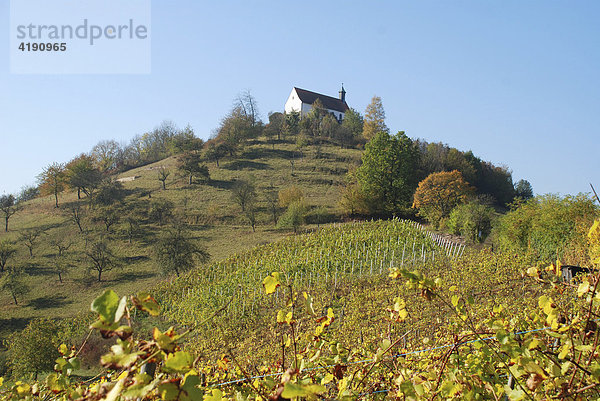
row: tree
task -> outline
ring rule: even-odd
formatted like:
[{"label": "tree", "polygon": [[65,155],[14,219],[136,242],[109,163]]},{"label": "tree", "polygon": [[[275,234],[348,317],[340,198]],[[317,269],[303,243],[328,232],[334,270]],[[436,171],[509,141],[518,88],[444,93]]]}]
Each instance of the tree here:
[{"label": "tree", "polygon": [[93,220],[102,222],[106,228],[106,232],[110,232],[110,227],[119,222],[120,218],[120,214],[121,214],[119,210],[113,206],[105,206],[96,211],[95,215],[93,216]]},{"label": "tree", "polygon": [[9,220],[14,214],[18,212],[19,208],[15,201],[14,195],[2,195],[0,198],[0,211],[3,213],[5,222],[5,232],[8,232],[8,226]]},{"label": "tree", "polygon": [[99,283],[101,280],[102,274],[112,270],[119,265],[117,258],[109,246],[108,242],[103,236],[98,239],[93,241],[86,251],[85,253],[91,262],[91,270],[95,270],[98,274],[97,278]]},{"label": "tree", "polygon": [[284,213],[280,218],[277,225],[278,228],[292,228],[295,234],[298,230],[304,223],[305,216],[308,208],[302,200],[296,200],[298,201],[291,202]]},{"label": "tree", "polygon": [[413,208],[419,208],[419,215],[424,217],[431,223],[438,227],[443,218],[447,218],[452,210],[458,205],[466,201],[474,191],[464,179],[459,171],[455,170],[450,172],[431,173],[425,180],[420,182],[414,195]]},{"label": "tree", "polygon": [[370,140],[376,136],[379,132],[389,133],[389,129],[385,123],[385,112],[382,103],[381,98],[377,96],[374,96],[365,111],[363,130],[363,137]]},{"label": "tree", "polygon": [[265,192],[264,197],[267,203],[268,209],[271,216],[272,223],[277,225],[277,221],[279,213],[279,204],[278,193],[272,190]]},{"label": "tree", "polygon": [[102,173],[94,165],[94,159],[86,154],[82,154],[68,163],[65,168],[66,172],[66,179],[70,187],[77,190],[78,199],[81,199],[81,192],[92,198],[94,191],[100,184],[102,180]]},{"label": "tree", "polygon": [[158,170],[158,179],[162,184],[163,191],[164,190],[166,190],[166,181],[169,175],[170,175],[170,171],[165,168],[164,166],[160,166]]},{"label": "tree", "polygon": [[117,142],[113,140],[103,140],[94,146],[90,154],[100,172],[108,172],[117,169],[122,164],[123,150]]},{"label": "tree", "polygon": [[380,132],[368,142],[362,157],[362,164],[356,171],[356,178],[359,190],[363,195],[370,213],[394,214],[403,212],[410,207],[412,197],[418,181],[415,173],[419,160],[419,154],[412,140],[401,131],[393,136],[385,132]]},{"label": "tree", "polygon": [[527,200],[533,198],[533,190],[532,186],[527,180],[521,179],[516,183],[515,188],[515,197],[521,198],[522,199],[526,201]]},{"label": "tree", "polygon": [[208,160],[214,160],[218,168],[219,166],[219,160],[223,158],[227,153],[226,147],[224,144],[216,142],[215,140],[211,140],[205,150],[204,157]]},{"label": "tree", "polygon": [[257,196],[256,188],[252,180],[244,180],[240,179],[235,181],[231,189],[232,193],[232,198],[241,208],[244,213],[248,205],[254,202]]},{"label": "tree", "polygon": [[194,153],[185,153],[180,159],[178,169],[187,175],[188,175],[188,184],[192,185],[194,175],[195,176],[200,177],[205,180],[209,180],[209,171],[206,165],[203,164],[203,160],[200,154]]},{"label": "tree", "polygon": [[14,301],[15,305],[18,305],[18,298],[23,296],[29,292],[29,286],[25,283],[23,270],[19,268],[13,266],[6,269],[6,270],[0,279],[0,288],[1,288],[10,294]]},{"label": "tree", "polygon": [[7,268],[8,261],[13,257],[16,252],[16,250],[8,240],[4,240],[0,242],[0,272],[4,272]]},{"label": "tree", "polygon": [[67,240],[62,237],[55,237],[51,242],[52,247],[56,248],[56,252],[54,255],[54,268],[58,276],[60,282],[63,283],[62,276],[71,266],[68,260],[66,253],[72,244],[72,242]]},{"label": "tree", "polygon": [[[300,121],[301,121],[299,112],[293,111],[285,114],[283,129],[282,131],[284,132],[286,136],[293,136],[298,135],[300,127]],[[278,140],[282,140],[280,136],[278,136]]]},{"label": "tree", "polygon": [[161,236],[155,248],[155,254],[159,265],[164,272],[167,273],[174,271],[178,277],[181,272],[191,269],[195,265],[196,261],[203,263],[209,259],[209,254],[195,243],[186,227],[182,225],[166,229]]},{"label": "tree", "polygon": [[8,354],[13,374],[17,377],[24,378],[29,374],[33,374],[35,381],[40,373],[53,371],[55,360],[60,356],[58,349],[60,342],[59,335],[60,327],[55,321],[48,319],[32,319],[25,329],[18,333],[14,333],[7,342],[8,348]]},{"label": "tree", "polygon": [[275,138],[280,139],[282,130],[284,130],[285,122],[285,115],[279,112],[269,113],[269,122],[264,129],[264,133],[267,138],[268,142],[270,142],[274,149],[275,142]]},{"label": "tree", "polygon": [[74,222],[77,226],[79,230],[80,234],[84,232],[82,225],[83,212],[79,203],[77,203],[77,204],[69,209],[69,219]]},{"label": "tree", "polygon": [[339,203],[340,207],[350,215],[355,215],[355,214],[364,212],[368,210],[366,200],[364,195],[361,189],[356,180],[351,177],[346,184],[341,190],[341,197]]},{"label": "tree", "polygon": [[160,199],[158,200],[152,201],[149,208],[148,215],[149,218],[159,223],[159,226],[162,226],[165,221],[173,215],[174,205],[171,201],[165,200]]},{"label": "tree", "polygon": [[477,200],[475,200],[456,206],[451,212],[447,224],[448,228],[455,234],[463,236],[467,241],[475,243],[480,243],[484,241],[490,233],[492,228],[492,222],[495,212],[493,208]]},{"label": "tree", "polygon": [[23,232],[22,232],[19,238],[25,245],[29,251],[30,257],[33,257],[33,249],[35,246],[40,235],[45,233],[40,229],[29,229]]},{"label": "tree", "polygon": [[350,135],[350,137],[357,140],[362,136],[364,124],[364,120],[363,116],[359,112],[351,108],[344,113],[344,118],[342,122],[342,128],[348,131]]},{"label": "tree", "polygon": [[16,202],[17,204],[31,200],[35,198],[39,195],[39,188],[36,186],[24,186],[20,191],[17,197],[16,198]]},{"label": "tree", "polygon": [[259,118],[256,102],[249,92],[244,92],[236,98],[233,109],[222,119],[220,125],[216,131],[216,140],[225,144],[231,156],[234,156],[240,147],[244,144],[247,139],[258,137],[262,130],[262,123]]},{"label": "tree", "polygon": [[93,200],[95,204],[103,206],[108,206],[113,204],[117,202],[121,202],[125,196],[125,192],[123,189],[123,185],[118,181],[107,178],[102,181],[98,189]]},{"label": "tree", "polygon": [[42,193],[53,194],[55,198],[55,208],[59,208],[58,199],[58,194],[64,190],[66,180],[64,164],[59,163],[52,163],[43,169],[42,173],[38,177]]}]

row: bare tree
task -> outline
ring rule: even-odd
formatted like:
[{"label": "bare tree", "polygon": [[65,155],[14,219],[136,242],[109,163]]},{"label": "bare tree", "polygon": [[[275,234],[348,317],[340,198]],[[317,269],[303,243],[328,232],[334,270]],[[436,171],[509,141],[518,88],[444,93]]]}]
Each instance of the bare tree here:
[{"label": "bare tree", "polygon": [[232,188],[232,199],[242,208],[242,212],[246,212],[246,207],[251,203],[253,203],[256,197],[256,189],[254,183],[250,181],[246,180],[237,180],[234,184]]},{"label": "bare tree", "polygon": [[164,166],[160,166],[159,170],[158,171],[158,180],[161,181],[163,190],[166,190],[166,181],[169,175],[170,175],[170,171],[165,168]]},{"label": "bare tree", "polygon": [[30,257],[33,257],[33,249],[35,246],[40,235],[45,233],[40,229],[30,229],[25,231],[20,235],[20,239],[25,245],[29,251]]},{"label": "bare tree", "polygon": [[97,271],[98,275],[98,281],[101,281],[102,274],[109,271],[118,266],[117,256],[115,256],[110,248],[106,239],[102,238],[93,242],[86,254],[91,262],[91,269]]}]

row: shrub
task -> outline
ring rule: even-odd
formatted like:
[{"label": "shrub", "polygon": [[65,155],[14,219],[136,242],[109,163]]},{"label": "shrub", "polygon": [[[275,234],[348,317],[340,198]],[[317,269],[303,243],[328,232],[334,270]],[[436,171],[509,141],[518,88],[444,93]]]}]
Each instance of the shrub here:
[{"label": "shrub", "polygon": [[291,203],[299,201],[303,199],[304,195],[302,190],[296,185],[291,186],[280,190],[278,195],[279,199],[279,203],[280,207],[288,207]]},{"label": "shrub", "polygon": [[517,252],[530,252],[540,260],[550,262],[559,258],[565,262],[576,264],[585,264],[590,262],[587,250],[587,231],[599,214],[599,208],[589,196],[581,194],[576,196],[560,197],[556,195],[550,195],[538,196],[527,201],[513,205],[513,209],[499,219],[492,232],[495,243],[502,249]]}]

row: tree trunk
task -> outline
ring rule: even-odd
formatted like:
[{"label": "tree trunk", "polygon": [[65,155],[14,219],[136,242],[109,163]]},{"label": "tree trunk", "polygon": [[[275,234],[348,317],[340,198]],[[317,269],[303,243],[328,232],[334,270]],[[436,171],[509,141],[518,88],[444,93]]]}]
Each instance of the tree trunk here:
[{"label": "tree trunk", "polygon": [[98,270],[98,282],[101,282],[101,278],[102,270]]},{"label": "tree trunk", "polygon": [[59,270],[58,274],[59,278],[59,282],[62,283],[63,283],[61,273]]},{"label": "tree trunk", "polygon": [[80,193],[81,192],[81,188],[79,187],[78,186],[77,192],[78,200],[82,199],[81,198]]},{"label": "tree trunk", "polygon": [[11,293],[12,296],[16,306],[17,304],[18,306],[18,302],[15,294],[13,293]]},{"label": "tree trunk", "polygon": [[5,232],[9,231],[8,230],[8,224],[9,218],[7,215],[5,218]]},{"label": "tree trunk", "polygon": [[58,208],[59,207],[58,202],[58,192],[55,192],[55,208]]},{"label": "tree trunk", "polygon": [[162,181],[162,186],[163,190],[167,190],[166,189],[165,181]]},{"label": "tree trunk", "polygon": [[187,184],[192,185],[192,179],[193,177],[191,173],[189,176],[189,183]]}]

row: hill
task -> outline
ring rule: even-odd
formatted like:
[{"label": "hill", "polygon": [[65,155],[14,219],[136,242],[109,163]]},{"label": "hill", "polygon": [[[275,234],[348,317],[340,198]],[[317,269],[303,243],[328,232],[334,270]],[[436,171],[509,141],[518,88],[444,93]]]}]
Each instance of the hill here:
[{"label": "hill", "polygon": [[[9,232],[0,234],[0,241],[11,242],[17,251],[9,260],[8,265],[22,268],[24,282],[29,288],[28,292],[18,297],[20,305],[15,305],[8,291],[0,292],[1,335],[24,326],[32,317],[68,317],[87,310],[90,302],[104,288],[112,288],[123,293],[132,293],[140,289],[148,288],[165,278],[153,257],[153,246],[164,227],[147,216],[152,203],[161,200],[171,202],[174,207],[173,214],[184,219],[189,225],[193,238],[210,253],[212,260],[219,260],[235,252],[270,242],[288,235],[288,231],[276,229],[272,222],[265,195],[296,184],[301,189],[308,204],[326,211],[324,218],[331,221],[340,217],[336,206],[339,195],[339,189],[349,168],[359,162],[361,153],[358,149],[345,149],[326,144],[316,147],[298,149],[297,145],[283,141],[275,144],[262,140],[253,140],[248,143],[235,159],[222,159],[218,168],[214,162],[209,165],[210,180],[189,185],[186,177],[177,173],[177,157],[173,156],[155,163],[129,170],[113,177],[122,181],[124,197],[117,207],[117,221],[107,230],[101,221],[93,219],[96,210],[87,206],[84,198],[79,202],[76,191],[68,191],[58,194],[59,208],[54,208],[54,197],[50,195],[25,202],[22,209],[10,219]],[[238,179],[254,179],[258,194],[258,224],[254,233],[231,196],[231,188]],[[89,249],[89,234],[100,235],[107,239],[119,267],[102,274],[102,281],[97,281],[97,274],[90,270],[92,262],[85,252]],[[128,216],[133,213],[137,218],[137,231],[130,242],[128,234]],[[34,239],[31,257],[22,234],[37,231],[41,233]],[[59,266],[57,242],[70,247],[65,251],[68,259]],[[160,167],[170,171],[164,191],[158,177]],[[73,220],[74,208],[81,214],[82,234]],[[311,229],[315,224],[309,224],[306,229]]]}]

